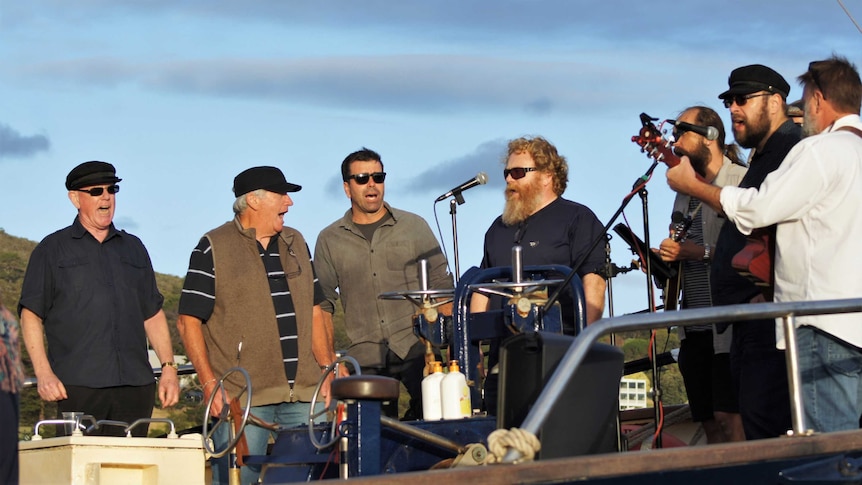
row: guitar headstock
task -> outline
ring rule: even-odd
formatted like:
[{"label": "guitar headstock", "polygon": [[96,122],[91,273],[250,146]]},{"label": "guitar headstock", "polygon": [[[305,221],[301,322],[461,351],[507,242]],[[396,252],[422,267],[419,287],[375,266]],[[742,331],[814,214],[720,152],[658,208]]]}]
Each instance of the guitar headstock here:
[{"label": "guitar headstock", "polygon": [[642,152],[647,153],[649,157],[666,164],[670,167],[673,167],[680,163],[679,157],[674,154],[671,146],[671,142],[664,138],[661,132],[653,122],[657,120],[642,112],[640,118],[643,125],[638,135],[632,137],[632,141],[640,146]]}]

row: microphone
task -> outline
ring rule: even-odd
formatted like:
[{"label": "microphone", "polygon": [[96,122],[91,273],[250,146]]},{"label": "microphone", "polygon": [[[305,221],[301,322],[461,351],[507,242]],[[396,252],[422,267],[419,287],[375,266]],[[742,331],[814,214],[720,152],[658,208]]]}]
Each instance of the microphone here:
[{"label": "microphone", "polygon": [[666,120],[680,130],[685,131],[692,131],[705,137],[710,141],[718,139],[719,134],[718,129],[712,126],[701,126],[670,119]]},{"label": "microphone", "polygon": [[484,185],[487,181],[487,176],[485,172],[479,172],[475,177],[463,183],[437,198],[435,202],[441,201],[451,196],[456,196],[465,190],[469,189],[478,185]]}]

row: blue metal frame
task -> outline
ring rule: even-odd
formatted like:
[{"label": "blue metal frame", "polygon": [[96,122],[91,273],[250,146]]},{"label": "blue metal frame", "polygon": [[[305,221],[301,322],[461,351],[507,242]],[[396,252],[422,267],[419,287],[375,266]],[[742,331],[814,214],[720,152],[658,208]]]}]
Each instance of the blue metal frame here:
[{"label": "blue metal frame", "polygon": [[[499,267],[484,269],[473,267],[465,272],[455,290],[452,327],[449,333],[449,351],[452,359],[458,360],[461,368],[471,386],[471,398],[475,404],[480,402],[481,394],[478,383],[480,382],[477,366],[480,360],[479,342],[505,338],[512,335],[511,326],[523,331],[542,331],[562,333],[562,326],[560,308],[556,305],[549,313],[543,313],[541,306],[533,304],[530,312],[525,318],[519,315],[512,303],[503,308],[482,313],[469,313],[470,298],[475,291],[468,288],[472,285],[512,279],[512,267]],[[574,328],[578,334],[586,327],[586,303],[582,284],[580,278],[572,278],[570,284],[573,296]],[[525,266],[523,273],[533,279],[551,279],[555,277],[565,278],[572,270],[568,267],[560,265]]]}]

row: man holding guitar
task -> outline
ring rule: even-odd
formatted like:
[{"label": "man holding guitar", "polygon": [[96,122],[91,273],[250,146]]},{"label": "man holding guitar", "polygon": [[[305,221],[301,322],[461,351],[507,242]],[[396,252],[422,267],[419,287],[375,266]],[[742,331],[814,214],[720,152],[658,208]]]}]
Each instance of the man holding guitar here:
[{"label": "man holding guitar", "polygon": [[[729,357],[731,332],[717,333],[711,324],[680,329],[681,346],[678,361],[686,388],[693,420],[702,423],[709,444],[745,440],[738,406],[738,398],[732,382]],[[682,289],[682,308],[711,307],[712,300],[709,272],[711,256],[724,220],[710,207],[693,197],[679,193],[674,204],[674,213],[681,221],[674,221],[670,236],[661,242],[658,252],[664,262],[678,262],[682,284],[667,292],[664,309],[674,306]],[[739,184],[747,170],[740,160],[739,150],[735,144],[725,145],[725,128],[719,115],[709,107],[695,106],[684,110],[677,120],[678,127],[674,129],[674,152],[679,156],[688,156],[692,166],[704,181],[719,187]],[[713,141],[701,134],[683,129],[689,125],[716,128],[718,136]]]},{"label": "man holding guitar", "polygon": [[[862,235],[862,123],[859,116],[862,99],[862,83],[855,67],[846,58],[834,56],[828,60],[811,62],[807,72],[797,78],[802,86],[805,111],[804,130],[807,137],[790,151],[784,162],[757,187],[713,187],[698,181],[690,164],[684,162],[668,171],[668,183],[675,190],[697,197],[723,213],[744,234],[776,223],[775,301],[793,301],[849,298],[862,296],[862,256],[857,247]],[[857,314],[799,317],[796,323],[806,425],[820,432],[858,428],[862,407],[862,328]],[[783,331],[777,326],[778,348],[784,348]]]},{"label": "man holding guitar", "polygon": [[[786,117],[786,99],[791,87],[780,74],[763,65],[750,65],[735,69],[728,78],[729,89],[718,96],[729,109],[734,137],[739,146],[753,150],[748,171],[738,186],[748,188],[758,188],[768,174],[777,168],[788,152],[799,140],[801,129]],[[782,436],[791,425],[784,352],[775,349],[775,332],[770,320],[734,323],[730,356],[734,384],[739,398],[739,407],[747,440]],[[710,280],[713,305],[730,305],[764,300],[761,289],[749,279],[740,275],[731,265],[732,258],[746,245],[746,238],[733,223],[726,222],[721,228],[712,257]],[[690,191],[689,187],[676,184],[668,180],[674,190],[691,195],[720,211],[703,193]],[[703,186],[719,191],[719,187],[700,182]],[[727,324],[719,324],[716,329],[721,332],[727,328]],[[667,177],[677,174],[681,170],[670,169]],[[690,164],[684,163],[687,168],[694,174]]]}]

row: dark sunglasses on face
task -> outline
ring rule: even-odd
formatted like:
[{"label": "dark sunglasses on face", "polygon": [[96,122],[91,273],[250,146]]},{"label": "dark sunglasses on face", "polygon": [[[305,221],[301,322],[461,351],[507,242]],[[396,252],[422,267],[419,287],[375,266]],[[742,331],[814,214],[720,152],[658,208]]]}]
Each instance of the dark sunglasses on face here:
[{"label": "dark sunglasses on face", "polygon": [[510,176],[515,180],[517,180],[525,177],[527,172],[537,171],[538,169],[535,167],[514,167],[504,169],[503,174],[505,179]]},{"label": "dark sunglasses on face", "polygon": [[120,189],[119,185],[114,184],[107,187],[108,188],[100,187],[96,187],[88,189],[75,189],[78,191],[87,193],[92,196],[95,197],[101,196],[106,189],[107,189],[108,194],[116,194]]},{"label": "dark sunglasses on face", "polygon": [[380,184],[384,183],[386,176],[386,172],[376,172],[371,174],[367,173],[354,174],[349,176],[348,179],[353,179],[356,183],[360,185],[364,185],[368,183],[369,179],[373,179],[376,184]]},{"label": "dark sunglasses on face", "polygon": [[736,94],[724,99],[723,102],[725,108],[730,108],[734,102],[739,106],[744,106],[748,100],[756,97],[769,96],[774,93],[755,93],[744,95]]}]

